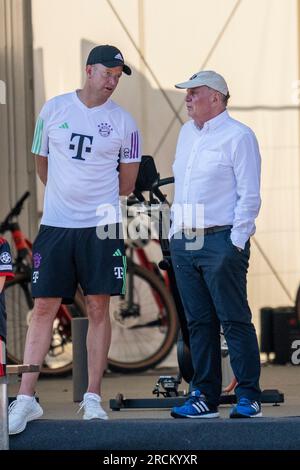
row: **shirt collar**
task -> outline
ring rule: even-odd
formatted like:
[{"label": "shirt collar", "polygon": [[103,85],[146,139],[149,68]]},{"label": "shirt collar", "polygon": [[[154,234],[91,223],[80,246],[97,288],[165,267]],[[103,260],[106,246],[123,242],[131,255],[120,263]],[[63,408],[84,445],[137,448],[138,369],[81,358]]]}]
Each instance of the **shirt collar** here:
[{"label": "shirt collar", "polygon": [[[200,130],[211,130],[215,129],[225,122],[229,117],[228,111],[225,109],[224,111],[213,118],[205,122],[202,129]],[[195,126],[199,129],[199,128],[195,122]]]}]

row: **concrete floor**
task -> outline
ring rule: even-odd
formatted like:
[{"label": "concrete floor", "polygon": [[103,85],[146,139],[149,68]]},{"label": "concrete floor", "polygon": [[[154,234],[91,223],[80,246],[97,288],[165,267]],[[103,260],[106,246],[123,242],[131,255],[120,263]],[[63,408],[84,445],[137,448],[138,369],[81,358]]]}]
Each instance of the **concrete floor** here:
[{"label": "concrete floor", "polygon": [[[107,373],[104,378],[102,394],[104,407],[109,413],[110,419],[134,419],[138,418],[145,419],[164,419],[169,417],[169,409],[160,410],[156,409],[125,409],[118,411],[110,411],[109,406],[109,400],[121,392],[127,398],[153,398],[152,391],[160,375],[176,375],[177,371],[175,368],[163,368],[136,375],[126,375]],[[263,416],[268,417],[277,417],[300,416],[300,367],[289,365],[284,366],[266,365],[262,367],[261,389],[278,389],[285,394],[285,403],[279,406],[263,405]],[[79,403],[73,403],[73,389],[72,376],[64,378],[41,378],[38,383],[37,392],[44,411],[44,419],[81,419],[77,412]],[[19,385],[16,378],[14,382],[9,384],[9,396],[14,396],[17,392]],[[225,405],[220,407],[221,418],[228,417],[230,406]],[[187,389],[187,385],[183,382],[178,389],[182,390]]]}]

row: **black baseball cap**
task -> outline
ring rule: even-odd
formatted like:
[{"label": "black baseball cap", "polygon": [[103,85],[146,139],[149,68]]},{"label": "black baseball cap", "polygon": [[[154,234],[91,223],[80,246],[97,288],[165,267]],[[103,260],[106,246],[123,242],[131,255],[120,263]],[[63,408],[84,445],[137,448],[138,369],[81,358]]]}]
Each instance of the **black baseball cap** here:
[{"label": "black baseball cap", "polygon": [[124,59],[122,54],[120,50],[114,46],[108,45],[101,45],[93,48],[90,52],[87,59],[86,65],[91,65],[99,63],[109,68],[119,66],[123,66],[123,72],[128,75],[131,75],[132,72],[129,66],[124,63]]}]

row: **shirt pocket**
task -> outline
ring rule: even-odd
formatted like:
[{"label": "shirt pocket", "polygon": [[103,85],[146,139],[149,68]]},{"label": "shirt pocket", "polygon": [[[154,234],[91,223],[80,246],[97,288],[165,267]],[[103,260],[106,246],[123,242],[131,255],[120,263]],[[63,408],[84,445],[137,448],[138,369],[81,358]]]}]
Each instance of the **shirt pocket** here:
[{"label": "shirt pocket", "polygon": [[195,172],[198,174],[204,174],[208,176],[219,176],[225,173],[232,173],[232,167],[230,163],[222,152],[211,150],[205,150],[200,153],[196,158],[194,166]]}]

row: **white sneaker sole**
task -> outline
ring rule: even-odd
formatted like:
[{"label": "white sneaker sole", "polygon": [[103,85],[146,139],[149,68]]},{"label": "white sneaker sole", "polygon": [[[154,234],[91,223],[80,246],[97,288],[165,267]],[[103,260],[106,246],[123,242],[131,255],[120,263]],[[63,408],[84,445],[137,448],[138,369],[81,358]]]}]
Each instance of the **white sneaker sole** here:
[{"label": "white sneaker sole", "polygon": [[175,412],[171,412],[171,416],[175,418],[184,419],[184,418],[193,419],[208,419],[217,418],[219,417],[219,413],[218,412],[214,413],[199,415],[180,415],[180,414]]},{"label": "white sneaker sole", "polygon": [[232,415],[230,415],[230,418],[233,419],[241,419],[254,418],[258,418],[263,417],[262,412],[259,413],[251,416],[247,415],[246,415],[239,413]]},{"label": "white sneaker sole", "polygon": [[107,420],[109,419],[107,415],[102,415],[104,416],[99,417],[101,416],[93,416],[89,417],[83,416],[83,419],[86,420],[95,420],[93,419]]}]

